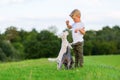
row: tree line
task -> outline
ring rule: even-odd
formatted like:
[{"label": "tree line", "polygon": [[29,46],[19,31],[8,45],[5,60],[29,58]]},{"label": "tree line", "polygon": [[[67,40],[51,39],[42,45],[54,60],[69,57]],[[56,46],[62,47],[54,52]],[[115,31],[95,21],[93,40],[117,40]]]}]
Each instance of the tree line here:
[{"label": "tree line", "polygon": [[[50,29],[42,30],[39,32],[35,29],[30,30],[32,31],[26,31],[22,29],[21,30],[17,30],[17,28],[13,26],[11,26],[7,28],[4,33],[0,33],[0,60],[1,62],[12,61],[16,61],[28,59],[33,59],[47,57],[55,57],[58,55],[61,45],[61,39],[58,38],[56,34],[57,30],[55,26],[48,28]],[[86,33],[84,37],[85,41],[84,42],[84,55],[107,55],[120,54],[120,27],[116,25],[111,28],[108,26],[103,27],[102,30],[94,31],[96,30],[90,30],[86,31]],[[65,30],[69,31],[68,41],[71,42],[72,42],[72,38],[71,31],[67,29]],[[73,55],[73,50],[72,53]]]}]

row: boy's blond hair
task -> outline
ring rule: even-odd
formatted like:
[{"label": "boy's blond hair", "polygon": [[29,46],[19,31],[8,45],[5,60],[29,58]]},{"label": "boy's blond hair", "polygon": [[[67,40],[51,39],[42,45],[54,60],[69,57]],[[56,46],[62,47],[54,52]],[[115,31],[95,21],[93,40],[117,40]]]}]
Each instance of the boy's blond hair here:
[{"label": "boy's blond hair", "polygon": [[81,13],[78,9],[74,9],[70,14],[69,16],[73,18],[73,17],[80,16],[81,18]]}]

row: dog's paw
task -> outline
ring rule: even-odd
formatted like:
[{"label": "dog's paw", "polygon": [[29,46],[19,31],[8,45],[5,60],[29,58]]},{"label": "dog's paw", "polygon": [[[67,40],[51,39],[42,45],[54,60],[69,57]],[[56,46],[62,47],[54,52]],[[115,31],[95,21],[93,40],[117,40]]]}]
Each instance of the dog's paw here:
[{"label": "dog's paw", "polygon": [[71,45],[73,45],[73,43],[68,43]]},{"label": "dog's paw", "polygon": [[69,47],[72,49],[73,49],[71,45],[73,45],[73,43],[69,43]]}]

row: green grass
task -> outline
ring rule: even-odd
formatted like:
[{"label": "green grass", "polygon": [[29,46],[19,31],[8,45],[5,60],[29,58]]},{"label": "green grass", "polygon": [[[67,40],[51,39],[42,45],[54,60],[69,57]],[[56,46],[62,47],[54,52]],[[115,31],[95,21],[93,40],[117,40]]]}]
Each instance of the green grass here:
[{"label": "green grass", "polygon": [[75,68],[71,70],[65,70],[63,66],[62,70],[57,70],[55,62],[50,62],[45,58],[33,60],[27,60],[19,62],[18,62],[0,63],[0,80],[120,80],[120,55],[111,55],[107,56],[85,56],[84,58],[85,62],[84,63],[84,67],[82,68]]}]

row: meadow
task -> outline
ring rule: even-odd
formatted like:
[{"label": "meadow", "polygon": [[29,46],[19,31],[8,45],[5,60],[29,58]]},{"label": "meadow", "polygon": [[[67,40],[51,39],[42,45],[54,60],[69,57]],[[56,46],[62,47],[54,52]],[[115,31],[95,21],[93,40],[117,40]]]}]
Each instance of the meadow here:
[{"label": "meadow", "polygon": [[74,68],[70,70],[65,70],[63,65],[62,70],[57,70],[56,66],[56,62],[50,62],[45,58],[31,60],[27,60],[18,62],[14,62],[0,63],[0,80],[120,80],[120,55],[110,55],[106,56],[84,56],[84,67],[80,68]]}]

